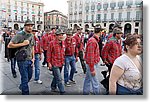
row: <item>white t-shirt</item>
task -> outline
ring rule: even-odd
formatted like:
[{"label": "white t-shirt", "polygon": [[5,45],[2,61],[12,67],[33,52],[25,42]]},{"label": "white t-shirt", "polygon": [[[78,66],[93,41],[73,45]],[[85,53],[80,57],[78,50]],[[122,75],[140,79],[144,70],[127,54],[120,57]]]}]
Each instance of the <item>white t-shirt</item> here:
[{"label": "white t-shirt", "polygon": [[[124,72],[122,76],[121,76],[117,82],[118,84],[131,89],[136,90],[142,87],[142,73],[141,73],[133,62],[127,55],[123,54],[122,56],[118,57],[115,61],[113,65],[115,65],[119,67],[124,70]],[[141,56],[137,56],[137,57],[141,64],[142,66],[142,61],[140,57]]]}]

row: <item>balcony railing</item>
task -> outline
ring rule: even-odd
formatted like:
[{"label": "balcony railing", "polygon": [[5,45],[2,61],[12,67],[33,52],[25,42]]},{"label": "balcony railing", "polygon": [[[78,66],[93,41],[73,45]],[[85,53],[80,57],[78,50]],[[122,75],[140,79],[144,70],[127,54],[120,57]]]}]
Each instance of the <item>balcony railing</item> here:
[{"label": "balcony railing", "polygon": [[96,23],[101,23],[103,21],[101,20],[96,20]]},{"label": "balcony railing", "polygon": [[126,22],[130,22],[134,19],[132,18],[124,18],[124,21]]}]

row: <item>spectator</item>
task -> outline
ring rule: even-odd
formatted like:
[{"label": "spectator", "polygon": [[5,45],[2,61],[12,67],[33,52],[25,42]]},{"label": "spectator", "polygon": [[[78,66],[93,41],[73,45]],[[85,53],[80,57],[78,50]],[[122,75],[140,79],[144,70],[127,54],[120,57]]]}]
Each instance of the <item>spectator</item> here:
[{"label": "spectator", "polygon": [[139,55],[141,54],[142,50],[141,41],[139,37],[134,35],[129,35],[125,41],[125,49],[126,53],[116,59],[113,65],[112,70],[110,75],[109,86],[109,94],[126,95],[134,94],[135,95],[141,95],[143,94],[142,72],[143,67],[142,65],[142,61]]}]

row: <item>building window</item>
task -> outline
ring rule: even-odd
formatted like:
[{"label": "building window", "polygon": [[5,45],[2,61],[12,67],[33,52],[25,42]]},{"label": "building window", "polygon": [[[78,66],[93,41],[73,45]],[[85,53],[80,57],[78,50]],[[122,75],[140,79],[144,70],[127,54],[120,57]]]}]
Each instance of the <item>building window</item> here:
[{"label": "building window", "polygon": [[122,13],[119,13],[119,15],[118,20],[121,21],[122,17]]},{"label": "building window", "polygon": [[111,13],[111,20],[114,20],[114,13]]},{"label": "building window", "polygon": [[127,12],[127,20],[130,20],[130,12]]},{"label": "building window", "polygon": [[86,21],[88,21],[88,15],[86,15]]},{"label": "building window", "polygon": [[113,9],[116,7],[116,3],[114,2],[112,3],[110,3],[110,8]]},{"label": "building window", "polygon": [[75,11],[77,8],[77,1],[75,1]]},{"label": "building window", "polygon": [[139,22],[135,22],[135,27],[139,27]]},{"label": "building window", "polygon": [[23,21],[23,16],[21,16],[21,21]]},{"label": "building window", "polygon": [[95,5],[93,3],[91,6],[91,11],[94,12],[95,10]]},{"label": "building window", "polygon": [[86,13],[88,13],[89,9],[89,5],[87,3],[85,7]]},{"label": "building window", "polygon": [[101,6],[100,2],[97,6],[97,11],[100,11],[101,7]]},{"label": "building window", "polygon": [[107,14],[104,14],[104,20],[105,22],[107,18]]},{"label": "building window", "polygon": [[15,15],[15,19],[17,22],[17,15]]},{"label": "building window", "polygon": [[79,24],[81,28],[82,25],[83,24]]},{"label": "building window", "polygon": [[124,1],[120,1],[119,3],[118,1],[118,7],[121,8],[124,6]]},{"label": "building window", "polygon": [[106,10],[107,10],[108,6],[108,3],[104,3],[103,5],[103,9]]},{"label": "building window", "polygon": [[131,6],[133,3],[133,1],[132,0],[128,0],[127,2],[126,0],[126,6],[129,8],[131,8]]},{"label": "building window", "polygon": [[72,27],[72,24],[70,24],[70,27]]},{"label": "building window", "polygon": [[136,20],[140,20],[141,18],[141,11],[136,11]]},{"label": "building window", "polygon": [[100,21],[101,19],[101,14],[97,14],[97,21]]},{"label": "building window", "polygon": [[94,20],[94,15],[92,15],[91,17],[92,23]]},{"label": "building window", "polygon": [[136,6],[138,7],[142,6],[142,0],[136,0],[135,3]]}]

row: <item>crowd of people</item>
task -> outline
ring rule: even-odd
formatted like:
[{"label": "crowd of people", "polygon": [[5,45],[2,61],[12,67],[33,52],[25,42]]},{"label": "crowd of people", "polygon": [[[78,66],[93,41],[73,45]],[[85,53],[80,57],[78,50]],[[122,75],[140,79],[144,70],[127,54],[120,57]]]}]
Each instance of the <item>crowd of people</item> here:
[{"label": "crowd of people", "polygon": [[[112,33],[108,34],[106,33],[105,29],[102,28],[100,24],[95,25],[93,31],[87,30],[83,33],[82,28],[78,27],[76,33],[71,29],[67,29],[66,31],[60,30],[62,29],[51,28],[51,30],[46,30],[41,32],[40,30],[33,29],[34,24],[31,20],[27,20],[24,25],[24,29],[20,31],[2,29],[0,32],[0,52],[2,49],[2,43],[5,43],[5,58],[11,62],[11,69],[13,77],[16,78],[16,62],[20,71],[21,81],[19,88],[22,92],[23,95],[30,95],[28,83],[32,77],[33,73],[33,66],[35,69],[34,78],[34,82],[40,84],[44,83],[40,79],[40,62],[43,58],[42,66],[46,66],[52,73],[54,77],[53,77],[51,85],[51,91],[55,92],[58,88],[61,95],[65,93],[65,87],[71,87],[72,84],[76,84],[76,80],[74,78],[74,74],[77,73],[76,63],[79,59],[80,61],[83,72],[85,76],[83,87],[83,94],[87,95],[91,93],[91,84],[92,86],[92,90],[94,95],[100,95],[100,84],[102,84],[106,90],[107,94],[115,94],[119,95],[122,94],[126,95],[130,94],[143,95],[142,76],[142,71],[143,69],[141,57],[142,55],[142,36],[135,34],[126,34],[126,36],[123,34],[121,25],[117,23],[114,25]],[[98,73],[100,73],[98,70],[100,61],[103,61],[101,66],[107,66],[108,70],[101,72],[104,78],[100,83],[98,77]],[[61,74],[63,69],[64,71],[64,82],[62,82],[62,78]]]}]

